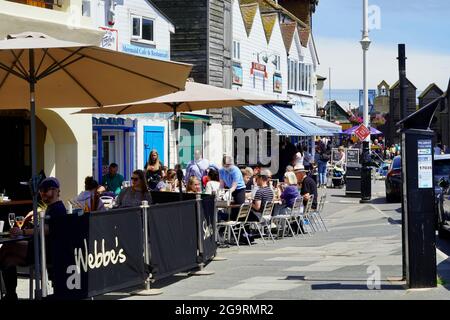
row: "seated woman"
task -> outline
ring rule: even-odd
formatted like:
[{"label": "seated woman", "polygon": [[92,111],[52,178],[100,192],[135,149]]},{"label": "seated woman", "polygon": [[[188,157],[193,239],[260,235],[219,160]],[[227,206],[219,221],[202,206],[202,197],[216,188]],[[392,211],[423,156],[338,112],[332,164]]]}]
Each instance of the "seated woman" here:
[{"label": "seated woman", "polygon": [[178,191],[176,190],[178,183],[177,185],[176,175],[176,171],[172,169],[169,169],[163,179],[163,180],[159,182],[156,186],[155,190],[158,191]]},{"label": "seated woman", "polygon": [[293,206],[296,198],[299,197],[299,193],[297,185],[297,179],[295,173],[291,172],[286,172],[284,176],[284,183],[285,181],[284,187],[280,185],[281,194],[280,198],[282,199],[282,207],[279,212],[280,215],[288,214],[289,211]]},{"label": "seated woman", "polygon": [[135,170],[132,175],[131,180],[131,186],[122,189],[118,196],[116,200],[116,206],[121,208],[126,207],[136,207],[141,205],[142,201],[146,200],[150,204],[152,203],[152,199],[146,183],[144,171],[140,170]]},{"label": "seated woman", "polygon": [[85,212],[97,211],[101,211],[105,210],[104,204],[100,199],[99,186],[98,182],[91,176],[85,177],[85,191],[81,192],[74,200],[76,203],[80,204],[80,206],[83,210]]},{"label": "seated woman", "polygon": [[210,169],[208,172],[208,181],[206,185],[205,192],[207,194],[211,194],[215,193],[217,196],[220,186],[219,172],[214,169]]},{"label": "seated woman", "polygon": [[200,180],[196,177],[195,176],[191,176],[189,179],[186,190],[187,193],[202,193]]}]

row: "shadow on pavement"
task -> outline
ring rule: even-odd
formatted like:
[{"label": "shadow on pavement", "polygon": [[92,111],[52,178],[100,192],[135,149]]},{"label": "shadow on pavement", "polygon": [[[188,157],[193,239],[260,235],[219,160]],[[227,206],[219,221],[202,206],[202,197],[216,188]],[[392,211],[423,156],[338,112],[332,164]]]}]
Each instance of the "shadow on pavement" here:
[{"label": "shadow on pavement", "polygon": [[[367,285],[357,284],[352,284],[332,283],[328,283],[324,284],[315,284],[311,285],[311,289],[314,290],[375,290],[373,289],[369,289]],[[379,290],[405,290],[405,287],[402,285],[395,285],[391,284],[389,285],[381,285]]]}]

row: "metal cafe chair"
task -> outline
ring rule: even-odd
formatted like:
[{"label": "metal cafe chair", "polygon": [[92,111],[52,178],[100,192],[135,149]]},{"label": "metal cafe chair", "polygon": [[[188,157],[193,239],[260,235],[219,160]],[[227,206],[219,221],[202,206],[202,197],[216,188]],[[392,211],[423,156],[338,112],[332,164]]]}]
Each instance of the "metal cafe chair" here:
[{"label": "metal cafe chair", "polygon": [[257,229],[257,230],[260,235],[264,245],[265,245],[265,242],[264,235],[267,234],[267,238],[271,238],[274,243],[275,241],[271,231],[272,219],[272,214],[274,205],[274,201],[268,201],[265,205],[262,214],[262,216],[259,221],[249,221],[245,224],[247,225],[251,228],[253,227]]},{"label": "metal cafe chair", "polygon": [[[297,236],[300,232],[304,237],[305,235],[301,226],[300,221],[304,224],[303,222],[304,216],[303,218],[302,205],[303,200],[301,196],[300,196],[295,199],[294,204],[291,211],[292,220],[296,222],[297,226]],[[311,232],[308,232],[309,236],[312,236]]]},{"label": "metal cafe chair", "polygon": [[293,209],[291,208],[287,208],[287,210],[286,214],[272,216],[272,220],[275,224],[277,227],[277,238],[279,238],[279,234],[281,230],[282,234],[283,239],[286,232],[287,229],[287,231],[289,236],[289,232],[291,233],[294,238],[296,238],[296,235],[291,225],[292,222],[295,221],[298,223],[296,219],[293,215]]},{"label": "metal cafe chair", "polygon": [[[239,248],[239,240],[242,230],[244,233],[244,235],[247,240],[248,244],[251,245],[247,232],[244,228],[248,218],[250,211],[251,207],[249,203],[243,203],[240,208],[239,212],[235,221],[218,222],[216,227],[225,227],[224,234],[224,239],[229,238],[230,242],[232,234],[237,246]],[[235,236],[237,232],[237,237]]]},{"label": "metal cafe chair", "polygon": [[307,203],[304,208],[303,215],[302,213],[302,218],[303,224],[308,226],[310,230],[311,233],[314,233],[318,231],[318,229],[313,217],[312,216],[310,213],[311,213],[313,200],[314,200],[314,195],[311,195],[307,202]]},{"label": "metal cafe chair", "polygon": [[325,204],[327,194],[325,192],[320,198],[318,206],[316,210],[311,211],[311,213],[315,218],[317,222],[320,226],[322,229],[328,232],[328,230],[325,224],[321,215],[322,212]]}]

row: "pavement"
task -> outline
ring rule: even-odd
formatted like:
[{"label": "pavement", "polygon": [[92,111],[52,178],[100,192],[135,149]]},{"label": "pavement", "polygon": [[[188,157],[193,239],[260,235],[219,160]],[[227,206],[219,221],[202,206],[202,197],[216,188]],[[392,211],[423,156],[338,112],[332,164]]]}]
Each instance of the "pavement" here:
[{"label": "pavement", "polygon": [[[264,244],[259,238],[253,246],[244,245],[218,249],[218,255],[227,259],[223,261],[211,261],[204,270],[215,271],[212,275],[195,276],[188,273],[182,273],[153,283],[152,288],[159,289],[164,293],[153,296],[140,296],[131,294],[137,287],[96,297],[95,300],[195,300],[260,299],[363,300],[391,299],[396,300],[423,299],[450,299],[450,260],[447,255],[450,254],[450,240],[437,240],[437,266],[441,284],[432,289],[408,290],[405,283],[401,279],[402,272],[401,221],[400,203],[386,203],[384,196],[384,181],[376,181],[372,187],[372,202],[368,204],[359,204],[359,198],[350,198],[345,196],[345,189],[319,189],[327,194],[327,201],[322,215],[329,230],[296,238],[289,237]],[[19,280],[19,297],[28,298],[28,280]]]}]

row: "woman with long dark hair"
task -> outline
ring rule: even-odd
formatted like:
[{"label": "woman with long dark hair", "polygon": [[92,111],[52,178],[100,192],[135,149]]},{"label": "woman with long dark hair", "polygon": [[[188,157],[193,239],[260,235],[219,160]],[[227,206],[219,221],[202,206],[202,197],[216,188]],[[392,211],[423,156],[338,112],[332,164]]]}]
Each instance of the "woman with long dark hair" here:
[{"label": "woman with long dark hair", "polygon": [[146,183],[144,171],[140,170],[135,170],[132,175],[131,180],[131,186],[122,189],[116,200],[116,207],[135,207],[140,206],[142,201],[146,200],[150,204],[152,203],[152,199]]},{"label": "woman with long dark hair", "polygon": [[73,200],[80,204],[84,212],[101,211],[105,210],[103,203],[100,199],[100,193],[98,192],[99,186],[98,182],[91,176],[85,177],[85,191],[81,192],[78,197]]},{"label": "woman with long dark hair", "polygon": [[153,149],[150,153],[146,166],[145,174],[145,178],[149,189],[151,190],[155,190],[158,183],[162,180],[163,176],[163,166],[161,162],[160,161],[159,156],[157,150]]}]

